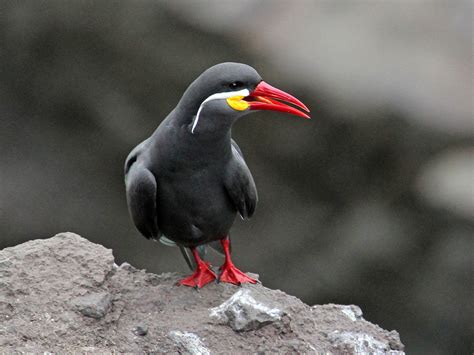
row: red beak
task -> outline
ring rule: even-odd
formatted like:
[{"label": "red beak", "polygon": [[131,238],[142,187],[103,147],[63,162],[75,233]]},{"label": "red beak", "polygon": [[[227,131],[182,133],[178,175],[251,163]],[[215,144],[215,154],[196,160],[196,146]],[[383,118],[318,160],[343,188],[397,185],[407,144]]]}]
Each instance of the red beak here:
[{"label": "red beak", "polygon": [[[250,93],[251,94],[243,99],[248,102],[251,110],[268,110],[284,112],[288,113],[308,119],[311,117],[307,113],[311,112],[302,102],[293,96],[262,81],[256,86],[254,91]],[[284,103],[289,103],[299,108],[298,109]]]}]

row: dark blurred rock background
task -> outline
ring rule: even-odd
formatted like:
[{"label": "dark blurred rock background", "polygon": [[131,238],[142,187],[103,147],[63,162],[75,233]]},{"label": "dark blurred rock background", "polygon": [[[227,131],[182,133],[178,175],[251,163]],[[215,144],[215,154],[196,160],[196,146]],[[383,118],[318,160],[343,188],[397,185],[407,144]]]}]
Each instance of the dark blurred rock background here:
[{"label": "dark blurred rock background", "polygon": [[204,1],[0,1],[0,248],[67,230],[86,235],[93,241],[114,249],[115,258],[155,272],[187,270],[177,250],[144,240],[129,221],[124,195],[122,169],[124,158],[135,145],[147,137],[174,106],[189,83],[206,68],[221,61],[240,61],[254,66],[267,81],[296,95],[312,109],[312,122],[267,112],[250,115],[235,126],[234,136],[243,149],[259,189],[260,201],[256,215],[249,223],[238,222],[233,230],[236,259],[243,269],[259,273],[264,284],[298,296],[309,304],[327,303],[358,304],[371,321],[400,332],[409,353],[451,354],[472,352],[472,260],[474,228],[472,86],[472,1],[357,2],[303,1]]}]

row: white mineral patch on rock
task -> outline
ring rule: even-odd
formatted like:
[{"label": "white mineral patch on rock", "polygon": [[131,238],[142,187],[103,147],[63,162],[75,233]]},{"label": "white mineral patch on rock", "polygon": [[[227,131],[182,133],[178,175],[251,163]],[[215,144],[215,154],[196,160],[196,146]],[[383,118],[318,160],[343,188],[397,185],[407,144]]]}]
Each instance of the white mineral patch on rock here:
[{"label": "white mineral patch on rock", "polygon": [[341,311],[348,317],[353,321],[357,321],[357,320],[362,318],[362,312],[360,308],[356,306],[352,305],[348,305],[350,306],[341,306]]},{"label": "white mineral patch on rock", "polygon": [[210,317],[217,319],[224,324],[228,324],[236,331],[245,331],[257,329],[267,324],[280,320],[283,313],[280,309],[269,307],[261,302],[257,301],[251,294],[250,289],[241,289],[234,294],[226,301],[219,306],[211,309]]},{"label": "white mineral patch on rock", "polygon": [[401,355],[405,354],[403,351],[391,350],[390,345],[385,342],[379,341],[369,334],[352,332],[341,332],[336,330],[328,335],[329,339],[338,350],[344,353],[364,354],[381,355],[389,354],[392,355]]},{"label": "white mineral patch on rock", "polygon": [[175,331],[171,331],[168,336],[188,353],[194,355],[210,355],[209,349],[205,347],[201,340],[196,334],[188,332]]}]

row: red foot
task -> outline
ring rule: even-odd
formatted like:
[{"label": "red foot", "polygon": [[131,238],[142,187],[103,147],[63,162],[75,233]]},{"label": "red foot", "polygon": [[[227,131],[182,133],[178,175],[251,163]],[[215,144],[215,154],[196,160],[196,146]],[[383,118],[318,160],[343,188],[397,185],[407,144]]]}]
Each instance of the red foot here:
[{"label": "red foot", "polygon": [[225,260],[224,264],[220,267],[221,273],[219,280],[222,282],[233,283],[231,284],[239,285],[243,283],[253,283],[254,285],[258,281],[248,276],[244,273],[235,267],[235,266],[231,260],[230,249],[230,241],[228,236],[221,240],[225,255]]},{"label": "red foot", "polygon": [[253,283],[254,285],[258,281],[248,276],[243,272],[235,267],[235,265],[231,262],[225,262],[223,266],[221,267],[222,271],[219,280],[222,282],[233,283],[231,284],[239,285],[245,283]]},{"label": "red foot", "polygon": [[189,277],[179,281],[178,283],[181,285],[200,288],[213,281],[217,278],[216,274],[209,268],[209,263],[202,262],[198,266],[195,272]]},{"label": "red foot", "polygon": [[178,284],[193,287],[201,288],[205,285],[213,281],[217,278],[216,274],[210,269],[210,265],[208,262],[204,262],[199,256],[198,251],[197,253],[196,248],[192,248],[192,252],[196,262],[197,266],[195,272],[189,277],[179,281]]}]

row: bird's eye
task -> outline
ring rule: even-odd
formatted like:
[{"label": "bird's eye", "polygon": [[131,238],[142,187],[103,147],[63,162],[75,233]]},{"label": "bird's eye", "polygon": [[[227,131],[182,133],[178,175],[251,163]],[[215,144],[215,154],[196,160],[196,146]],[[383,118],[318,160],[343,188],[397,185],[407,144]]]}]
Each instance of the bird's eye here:
[{"label": "bird's eye", "polygon": [[229,84],[229,87],[232,89],[236,89],[243,86],[243,83],[239,81],[235,81],[237,82],[231,82],[233,83]]}]

